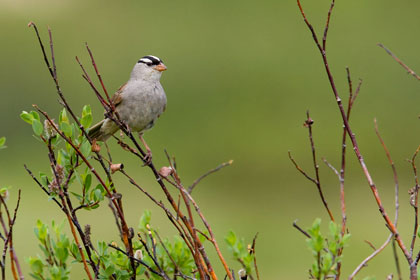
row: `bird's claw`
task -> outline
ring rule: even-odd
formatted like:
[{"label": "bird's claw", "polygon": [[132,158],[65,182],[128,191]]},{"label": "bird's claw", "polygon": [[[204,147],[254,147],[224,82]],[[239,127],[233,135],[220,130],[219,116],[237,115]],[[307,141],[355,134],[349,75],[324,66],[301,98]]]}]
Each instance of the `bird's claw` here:
[{"label": "bird's claw", "polygon": [[151,151],[147,151],[145,157],[144,155],[143,162],[144,162],[143,167],[145,166],[149,166],[152,162],[152,153]]}]

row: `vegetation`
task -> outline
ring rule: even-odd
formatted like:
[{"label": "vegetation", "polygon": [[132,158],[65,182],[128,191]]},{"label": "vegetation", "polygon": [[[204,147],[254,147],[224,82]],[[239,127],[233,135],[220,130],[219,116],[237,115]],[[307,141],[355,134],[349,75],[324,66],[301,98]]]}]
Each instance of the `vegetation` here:
[{"label": "vegetation", "polygon": [[[90,138],[88,133],[92,122],[92,109],[88,104],[77,110],[69,105],[61,88],[57,74],[52,33],[49,29],[50,56],[33,22],[28,25],[34,29],[41,48],[43,57],[56,89],[62,108],[56,119],[35,104],[33,111],[21,113],[20,118],[31,126],[34,135],[43,147],[48,159],[49,170],[33,172],[31,167],[25,165],[25,169],[34,182],[57,207],[64,217],[64,222],[58,223],[54,221],[49,225],[39,219],[36,224],[35,234],[39,242],[40,253],[27,259],[31,272],[30,276],[35,279],[70,279],[72,271],[82,266],[86,279],[238,279],[260,279],[256,255],[257,234],[249,244],[230,230],[222,245],[217,241],[212,227],[192,194],[201,180],[211,174],[231,165],[232,161],[225,162],[201,176],[187,186],[181,178],[175,157],[166,152],[167,165],[157,169],[153,161],[146,160],[146,153],[126,124],[120,120],[100,73],[91,49],[86,46],[99,86],[94,82],[81,60],[76,57],[83,76],[105,111],[104,115],[119,126],[121,134],[110,139],[119,145],[118,152]],[[321,159],[337,176],[340,189],[339,199],[341,222],[335,211],[330,208],[320,178],[318,152],[314,135],[314,121],[307,110],[304,126],[307,130],[314,171],[314,176],[301,167],[289,151],[289,157],[296,170],[314,184],[330,221],[326,223],[315,217],[311,227],[304,229],[294,222],[293,226],[304,235],[313,258],[308,270],[310,279],[343,279],[344,252],[350,244],[351,232],[347,223],[346,200],[347,156],[350,144],[365,177],[381,216],[384,220],[389,236],[380,247],[376,248],[368,241],[374,251],[363,260],[347,278],[353,280],[364,267],[390,244],[392,244],[396,273],[389,273],[387,279],[402,279],[404,268],[408,271],[412,280],[418,279],[418,265],[420,253],[414,244],[420,235],[418,228],[418,198],[419,184],[416,163],[419,146],[409,161],[413,170],[415,185],[409,190],[410,204],[413,209],[413,232],[408,242],[403,239],[398,230],[399,198],[399,180],[393,160],[375,122],[375,129],[382,147],[391,167],[395,186],[395,213],[392,219],[380,196],[380,190],[375,183],[365,161],[350,121],[350,115],[361,88],[361,80],[355,88],[348,67],[346,72],[349,95],[345,98],[340,94],[327,56],[327,38],[335,2],[331,2],[322,38],[318,36],[298,0],[298,7],[318,49],[341,117],[338,122],[343,125],[341,141],[341,164],[338,169],[325,158]],[[6,267],[10,267],[13,279],[25,279],[14,246],[13,233],[21,198],[20,189],[14,211],[9,210],[9,187],[0,187],[0,238],[3,242],[3,249],[0,261],[2,279],[6,279]],[[125,196],[114,179],[115,174],[123,176],[130,185],[153,202],[167,217],[167,221],[177,232],[176,236],[169,238],[151,223],[151,211],[145,210],[136,228],[127,222]],[[80,217],[87,211],[102,211],[106,204],[109,208],[108,214],[112,215],[120,235],[110,240],[100,240],[92,233],[90,223],[82,224]],[[152,195],[137,176],[128,173],[123,163],[113,161],[113,154],[123,152],[139,161],[135,168],[147,168],[154,177],[161,192],[159,196]],[[378,44],[390,55],[412,76],[420,80],[418,75],[383,45]],[[242,268],[238,272],[232,269],[231,259],[237,261]],[[0,149],[5,148],[6,137],[0,137]],[[407,263],[402,269],[398,255],[403,256]],[[222,252],[225,245],[230,253],[229,259]],[[324,224],[328,224],[327,234],[323,234]],[[66,229],[70,230],[70,235],[65,234]]]}]

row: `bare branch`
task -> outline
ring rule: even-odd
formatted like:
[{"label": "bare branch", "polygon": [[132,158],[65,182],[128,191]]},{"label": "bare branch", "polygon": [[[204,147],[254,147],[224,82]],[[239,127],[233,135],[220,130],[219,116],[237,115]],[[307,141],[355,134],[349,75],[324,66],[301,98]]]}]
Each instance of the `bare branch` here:
[{"label": "bare branch", "polygon": [[307,19],[300,2],[300,0],[297,0],[297,3],[300,10],[303,18],[313,37],[315,43],[317,47],[320,52],[328,79],[335,99],[341,115],[345,127],[352,143],[353,149],[365,176],[368,182],[370,188],[377,204],[380,212],[386,223],[389,229],[395,237],[397,242],[408,262],[411,264],[413,260],[409,252],[405,246],[399,234],[397,229],[389,217],[383,206],[382,201],[379,195],[377,187],[373,180],[362,155],[359,148],[355,135],[352,130],[348,121],[346,113],[334,81],[329,65],[325,49],[322,48],[312,26]]},{"label": "bare branch", "polygon": [[313,182],[316,186],[321,199],[326,210],[332,222],[333,220],[334,222],[334,218],[332,213],[329,208],[323,193],[320,181],[319,170],[319,166],[317,162],[316,155],[315,146],[313,138],[312,126],[314,122],[310,117],[309,115],[309,111],[307,111],[307,118],[304,123],[304,127],[308,128],[309,135],[308,136],[309,138],[312,155],[313,164],[315,172],[315,179],[311,177],[301,168],[299,166],[296,162],[291,155],[290,150],[289,153],[289,158],[295,166],[298,171],[302,174],[309,180]]},{"label": "bare branch", "polygon": [[390,234],[388,238],[381,247],[376,250],[359,264],[358,266],[348,278],[348,280],[353,280],[356,275],[363,267],[367,266],[367,263],[371,260],[377,255],[388,245],[391,240],[393,236],[393,234]]},{"label": "bare branch", "polygon": [[230,160],[230,161],[220,164],[220,165],[213,169],[200,176],[199,178],[194,181],[192,185],[188,188],[188,192],[191,194],[196,185],[203,179],[209,175],[216,172],[225,167],[228,166],[232,165],[233,161],[234,160]]},{"label": "bare branch", "polygon": [[293,227],[294,227],[308,238],[311,238],[311,236],[304,230],[299,226],[297,225],[297,221],[296,219],[293,223]]},{"label": "bare branch", "polygon": [[377,45],[382,48],[397,62],[404,68],[407,72],[418,80],[420,80],[420,76],[418,75],[410,68],[395,55],[387,48],[383,45],[383,44],[379,43]]}]

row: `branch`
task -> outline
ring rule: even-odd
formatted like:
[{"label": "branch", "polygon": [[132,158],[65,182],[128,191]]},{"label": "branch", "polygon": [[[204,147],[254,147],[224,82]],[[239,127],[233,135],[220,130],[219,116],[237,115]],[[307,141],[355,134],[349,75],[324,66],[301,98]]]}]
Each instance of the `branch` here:
[{"label": "branch", "polygon": [[[161,267],[158,262],[158,261],[155,254],[154,256],[150,251],[146,243],[138,233],[138,235],[139,239],[147,253],[154,263],[155,265],[158,269],[160,273],[159,275],[164,279],[166,280],[170,280],[169,277]],[[154,244],[154,241],[152,238],[152,244]],[[152,245],[154,246],[156,245]]]},{"label": "branch", "polygon": [[309,115],[309,111],[307,111],[307,118],[304,123],[304,127],[308,128],[309,135],[308,135],[311,147],[313,164],[315,172],[315,179],[309,176],[296,162],[291,155],[290,150],[289,153],[289,158],[295,166],[298,171],[302,174],[309,180],[315,184],[318,190],[319,195],[326,210],[330,218],[330,220],[334,222],[334,218],[332,213],[328,206],[328,203],[327,203],[323,193],[320,181],[319,170],[319,166],[317,162],[316,155],[314,140],[313,139],[312,126],[314,122],[313,119],[311,119]]},{"label": "branch", "polygon": [[[0,194],[0,201],[3,205],[6,211],[8,222],[9,227],[8,231],[4,228],[6,237],[5,244],[3,251],[3,267],[5,264],[5,255],[8,248],[9,247],[10,258],[11,262],[11,268],[14,279],[18,280],[18,274],[20,279],[24,279],[24,278],[18,259],[13,246],[13,227],[15,223],[18,209],[19,209],[21,197],[21,190],[19,189],[17,202],[16,206],[14,210],[13,218],[11,218],[8,208],[2,196]],[[15,267],[16,264],[16,269]]]},{"label": "branch", "polygon": [[[377,204],[380,212],[386,223],[388,228],[394,235],[399,246],[403,252],[409,264],[413,263],[413,260],[409,252],[405,246],[399,234],[397,229],[389,217],[384,208],[376,186],[367,167],[363,157],[360,151],[355,135],[352,130],[350,126],[340,97],[336,88],[334,79],[331,72],[327,58],[325,49],[323,49],[319,43],[317,36],[312,26],[307,19],[299,0],[297,0],[297,3],[302,15],[303,19],[311,33],[313,37],[315,43],[321,55],[325,69],[333,94],[335,98],[345,127],[350,138],[352,143],[353,149],[361,167]],[[329,23],[327,21],[327,26]]]},{"label": "branch", "polygon": [[392,232],[387,239],[381,247],[376,250],[358,265],[358,266],[348,278],[348,280],[353,280],[356,275],[363,267],[367,266],[367,263],[371,260],[377,255],[388,245],[391,240],[393,236]]},{"label": "branch", "polygon": [[294,227],[304,235],[308,238],[311,238],[311,236],[304,230],[299,226],[297,225],[297,221],[296,219],[293,223],[293,227]]},{"label": "branch", "polygon": [[135,258],[129,255],[123,250],[111,244],[108,244],[108,246],[120,252],[134,261],[139,263],[144,266],[151,272],[155,274],[164,278],[164,275],[160,272],[157,271],[152,268],[146,263],[140,259]]},{"label": "branch", "polygon": [[418,75],[410,68],[404,63],[395,55],[387,48],[383,45],[384,44],[379,43],[377,45],[382,48],[397,62],[404,68],[407,72],[418,80],[420,80],[420,76]]},{"label": "branch", "polygon": [[395,186],[395,218],[394,223],[396,227],[398,223],[399,211],[399,183],[398,176],[394,162],[391,157],[390,153],[384,141],[379,132],[379,131],[376,119],[374,119],[375,129],[375,131],[380,142],[385,152],[393,173],[393,177]]},{"label": "branch", "polygon": [[192,185],[188,188],[188,193],[190,193],[191,194],[196,185],[203,179],[209,175],[216,172],[225,167],[228,166],[232,165],[233,161],[234,160],[228,160],[230,161],[221,164],[215,168],[211,170],[210,170],[204,174],[199,177],[199,178],[194,181]]},{"label": "branch", "polygon": [[251,248],[251,254],[255,255],[254,256],[254,266],[257,278],[257,280],[260,280],[259,272],[257,264],[256,253],[255,246],[256,248],[256,240],[258,236],[258,233],[254,236]]}]

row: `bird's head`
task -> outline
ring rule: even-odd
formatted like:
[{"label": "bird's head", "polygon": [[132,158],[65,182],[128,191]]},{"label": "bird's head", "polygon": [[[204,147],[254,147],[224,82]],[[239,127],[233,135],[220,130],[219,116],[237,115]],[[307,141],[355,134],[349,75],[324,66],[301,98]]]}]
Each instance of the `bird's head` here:
[{"label": "bird's head", "polygon": [[159,81],[163,71],[165,71],[167,68],[163,63],[161,59],[155,56],[149,55],[142,57],[135,65],[131,74],[131,78],[135,79],[139,79],[155,81]]}]

